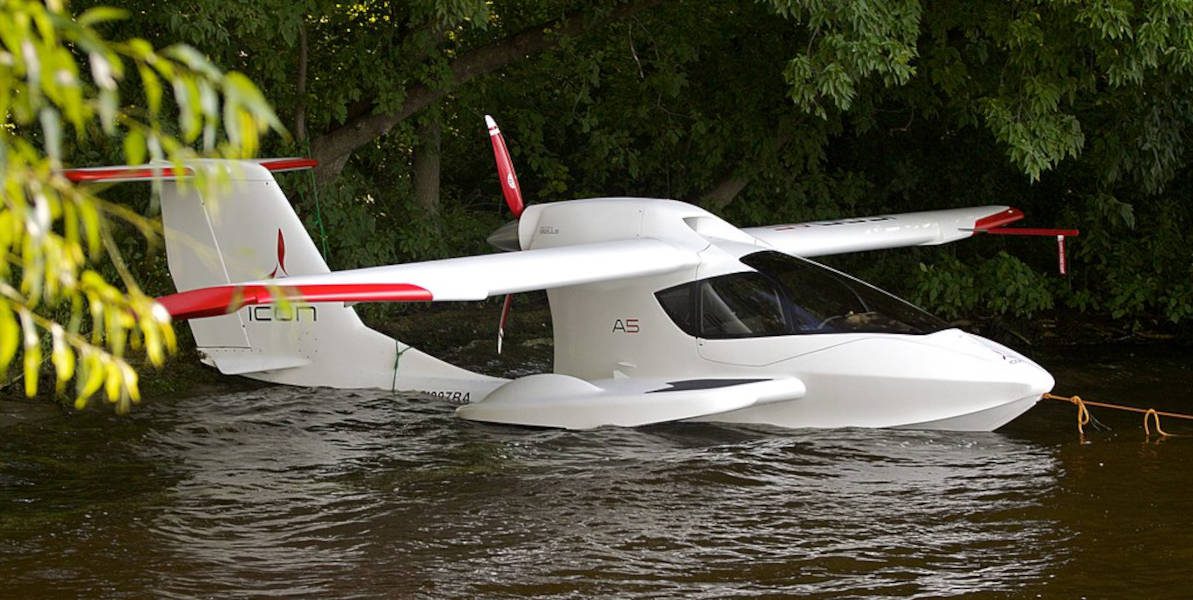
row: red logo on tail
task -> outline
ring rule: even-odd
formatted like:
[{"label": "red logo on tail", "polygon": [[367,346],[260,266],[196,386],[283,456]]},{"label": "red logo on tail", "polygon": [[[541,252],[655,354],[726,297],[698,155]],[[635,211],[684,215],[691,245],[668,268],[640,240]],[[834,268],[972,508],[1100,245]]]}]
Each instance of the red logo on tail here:
[{"label": "red logo on tail", "polygon": [[274,270],[269,274],[269,278],[287,277],[288,273],[285,266],[285,241],[280,227],[277,233],[277,262]]}]

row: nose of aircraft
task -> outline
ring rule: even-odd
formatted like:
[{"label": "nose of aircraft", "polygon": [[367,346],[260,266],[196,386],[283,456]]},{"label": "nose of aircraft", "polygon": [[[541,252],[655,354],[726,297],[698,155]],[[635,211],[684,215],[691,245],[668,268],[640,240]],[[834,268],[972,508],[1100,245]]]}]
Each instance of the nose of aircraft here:
[{"label": "nose of aircraft", "polygon": [[993,354],[991,360],[1000,360],[1008,367],[1009,375],[1020,381],[1029,388],[1031,395],[1041,395],[1052,390],[1055,384],[1055,380],[1050,373],[1034,361],[1003,345],[983,337],[972,334],[964,334],[984,350]]},{"label": "nose of aircraft", "polygon": [[1042,367],[1036,363],[1028,359],[1023,359],[1024,362],[1018,365],[1026,384],[1030,387],[1032,395],[1042,395],[1051,391],[1054,387],[1055,381],[1052,375]]}]

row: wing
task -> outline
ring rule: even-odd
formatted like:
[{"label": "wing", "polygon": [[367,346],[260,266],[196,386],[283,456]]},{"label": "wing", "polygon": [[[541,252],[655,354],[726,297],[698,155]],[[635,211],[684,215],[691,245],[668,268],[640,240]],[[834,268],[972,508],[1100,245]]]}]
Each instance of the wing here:
[{"label": "wing", "polygon": [[1000,227],[1023,218],[1023,213],[1017,209],[1005,206],[986,206],[944,210],[918,212],[847,219],[747,228],[743,231],[769,244],[779,251],[799,256],[809,257],[899,247],[942,244],[970,237],[978,230]]},{"label": "wing", "polygon": [[310,302],[396,302],[481,300],[490,296],[666,273],[698,264],[697,254],[655,239],[635,239],[431,261],[246,282],[183,291],[157,299],[176,320],[224,315],[247,305],[272,303],[280,295],[292,300]]}]

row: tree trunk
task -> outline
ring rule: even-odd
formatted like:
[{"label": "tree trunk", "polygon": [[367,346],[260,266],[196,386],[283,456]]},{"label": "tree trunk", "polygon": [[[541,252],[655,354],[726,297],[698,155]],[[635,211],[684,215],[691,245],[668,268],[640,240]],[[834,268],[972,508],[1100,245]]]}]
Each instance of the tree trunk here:
[{"label": "tree trunk", "polygon": [[295,142],[301,147],[307,139],[306,122],[306,95],[308,60],[308,42],[306,26],[305,22],[299,25],[299,47],[297,71],[297,85],[294,128]]},{"label": "tree trunk", "polygon": [[439,210],[440,163],[441,157],[441,127],[438,115],[427,117],[417,128],[418,143],[413,152],[413,182],[416,205],[428,215],[437,215]]},{"label": "tree trunk", "polygon": [[733,174],[721,181],[709,191],[700,196],[698,200],[699,205],[711,211],[716,212],[728,206],[749,183],[750,179],[744,176]]},{"label": "tree trunk", "polygon": [[[700,195],[695,202],[699,205],[714,212],[726,208],[748,186],[752,179],[754,172],[752,168],[759,163],[759,156],[753,156],[748,160],[743,160],[710,190]],[[791,137],[790,129],[782,129],[768,146],[761,151],[766,154],[777,153],[790,141]]]}]

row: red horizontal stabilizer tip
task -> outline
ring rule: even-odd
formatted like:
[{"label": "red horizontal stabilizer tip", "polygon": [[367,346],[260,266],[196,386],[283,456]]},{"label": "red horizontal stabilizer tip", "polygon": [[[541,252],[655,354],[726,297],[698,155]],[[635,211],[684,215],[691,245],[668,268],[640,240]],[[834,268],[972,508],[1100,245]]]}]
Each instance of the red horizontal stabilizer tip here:
[{"label": "red horizontal stabilizer tip", "polygon": [[434,300],[431,292],[419,286],[411,284],[324,284],[289,286],[285,285],[269,286],[253,284],[239,286],[231,285],[202,288],[177,293],[157,298],[157,302],[166,308],[173,319],[178,320],[219,316],[234,312],[244,306],[274,303],[272,291],[276,290],[290,301],[311,303],[318,302],[417,302]]},{"label": "red horizontal stabilizer tip", "polygon": [[[142,181],[156,179],[171,179],[193,176],[194,172],[190,167],[176,168],[172,166],[163,166],[138,165],[134,166],[116,166],[67,169],[62,171],[64,176],[75,183],[100,182]],[[253,161],[272,172],[290,171],[315,168],[319,163],[315,159],[295,157],[263,159]]]},{"label": "red horizontal stabilizer tip", "polygon": [[122,166],[120,167],[110,167],[67,169],[62,171],[63,175],[73,182],[121,181],[144,180],[159,178],[172,178],[192,176],[194,172],[188,168],[177,169],[172,167]]},{"label": "red horizontal stabilizer tip", "polygon": [[974,229],[978,231],[992,229],[1006,225],[1024,218],[1024,214],[1021,210],[1011,207],[992,215],[988,216],[979,219],[975,222]]},{"label": "red horizontal stabilizer tip", "polygon": [[289,171],[307,169],[311,169],[318,166],[318,161],[310,158],[292,157],[283,158],[265,159],[258,162],[261,166],[273,172]]}]

